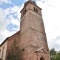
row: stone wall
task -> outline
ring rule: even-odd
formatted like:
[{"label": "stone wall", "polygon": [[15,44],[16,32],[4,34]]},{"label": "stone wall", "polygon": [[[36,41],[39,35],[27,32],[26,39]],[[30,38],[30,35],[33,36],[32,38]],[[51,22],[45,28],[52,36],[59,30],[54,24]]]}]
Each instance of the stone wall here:
[{"label": "stone wall", "polygon": [[0,59],[5,60],[6,59],[7,47],[7,39],[5,42],[1,44],[0,49]]},{"label": "stone wall", "polygon": [[20,39],[20,31],[19,31],[10,37],[9,38],[7,42],[7,56],[8,54],[11,50],[11,47],[15,39],[17,43],[17,45]]}]

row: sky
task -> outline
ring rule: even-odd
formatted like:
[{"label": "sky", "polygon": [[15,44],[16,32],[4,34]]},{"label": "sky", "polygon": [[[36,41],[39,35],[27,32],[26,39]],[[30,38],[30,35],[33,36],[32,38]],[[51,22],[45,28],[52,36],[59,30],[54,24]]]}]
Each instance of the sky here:
[{"label": "sky", "polygon": [[[60,0],[35,0],[37,5],[41,8],[42,8],[42,15],[44,23],[46,35],[47,36],[47,40],[49,48],[49,49],[54,48],[57,50],[60,50]],[[24,5],[24,2],[28,1],[26,0],[0,0],[0,44],[8,37],[14,34],[18,31],[19,31],[20,27],[20,19],[21,15],[20,12]]]}]

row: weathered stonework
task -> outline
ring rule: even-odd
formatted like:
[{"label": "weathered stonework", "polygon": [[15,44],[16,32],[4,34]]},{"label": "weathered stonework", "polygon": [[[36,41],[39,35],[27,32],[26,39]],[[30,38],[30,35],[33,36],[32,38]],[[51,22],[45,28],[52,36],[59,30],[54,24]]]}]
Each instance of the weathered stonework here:
[{"label": "weathered stonework", "polygon": [[[41,8],[37,7],[37,5],[33,4],[33,3],[28,1],[27,3],[26,1],[26,3],[21,11],[21,21],[20,34],[20,40],[19,45],[21,50],[23,50],[22,60],[50,60],[49,49],[48,48],[46,36],[44,28],[44,24],[42,19]],[[39,11],[38,12],[34,11],[34,7],[35,8]],[[23,13],[24,11],[25,9],[25,14]],[[39,51],[39,49],[40,49],[40,50]]]},{"label": "weathered stonework", "polygon": [[[48,47],[47,42],[46,35],[44,27],[44,25],[41,12],[42,9],[38,7],[35,3],[32,2],[34,1],[29,1],[31,0],[27,1],[24,5],[23,9],[21,11],[21,20],[20,27],[20,31],[18,31],[18,32],[7,39],[1,44],[0,48],[1,52],[0,50],[0,58],[2,58],[4,59],[2,60],[6,60],[8,54],[11,50],[11,47],[15,39],[17,43],[17,45],[18,45],[20,50],[21,50],[22,55],[21,56],[21,60],[50,60],[50,56]],[[2,54],[2,52],[5,53],[3,56],[4,57],[1,56]],[[4,52],[3,52],[2,48],[5,47],[4,50]],[[36,11],[34,10],[36,7]]]},{"label": "weathered stonework", "polygon": [[20,39],[20,31],[10,37],[8,38],[7,45],[7,52],[8,52],[6,56],[7,56],[10,51],[11,51],[11,47],[15,39],[17,43],[17,45]]}]

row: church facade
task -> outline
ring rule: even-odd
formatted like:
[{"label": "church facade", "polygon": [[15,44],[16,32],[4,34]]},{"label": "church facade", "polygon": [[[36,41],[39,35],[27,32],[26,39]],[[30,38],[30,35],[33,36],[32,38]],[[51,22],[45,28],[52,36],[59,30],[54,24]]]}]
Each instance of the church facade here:
[{"label": "church facade", "polygon": [[24,3],[24,6],[22,10],[21,11],[21,20],[20,27],[20,31],[19,31],[15,34],[12,36],[7,38],[0,46],[0,59],[5,60],[6,60],[6,55],[7,57],[8,53],[11,49],[11,45],[12,45],[14,40],[16,40],[18,44],[19,48],[23,53],[22,56],[22,60],[50,60],[50,56],[48,47],[46,35],[44,27],[44,25],[41,12],[42,9],[41,8],[37,6],[36,2],[31,0],[28,0],[28,1]]}]

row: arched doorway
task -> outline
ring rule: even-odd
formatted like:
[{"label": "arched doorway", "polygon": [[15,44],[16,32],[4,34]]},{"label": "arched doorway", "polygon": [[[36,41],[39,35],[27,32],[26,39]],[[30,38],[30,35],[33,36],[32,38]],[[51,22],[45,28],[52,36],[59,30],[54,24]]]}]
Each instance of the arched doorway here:
[{"label": "arched doorway", "polygon": [[42,56],[40,59],[41,60],[45,60]]}]

